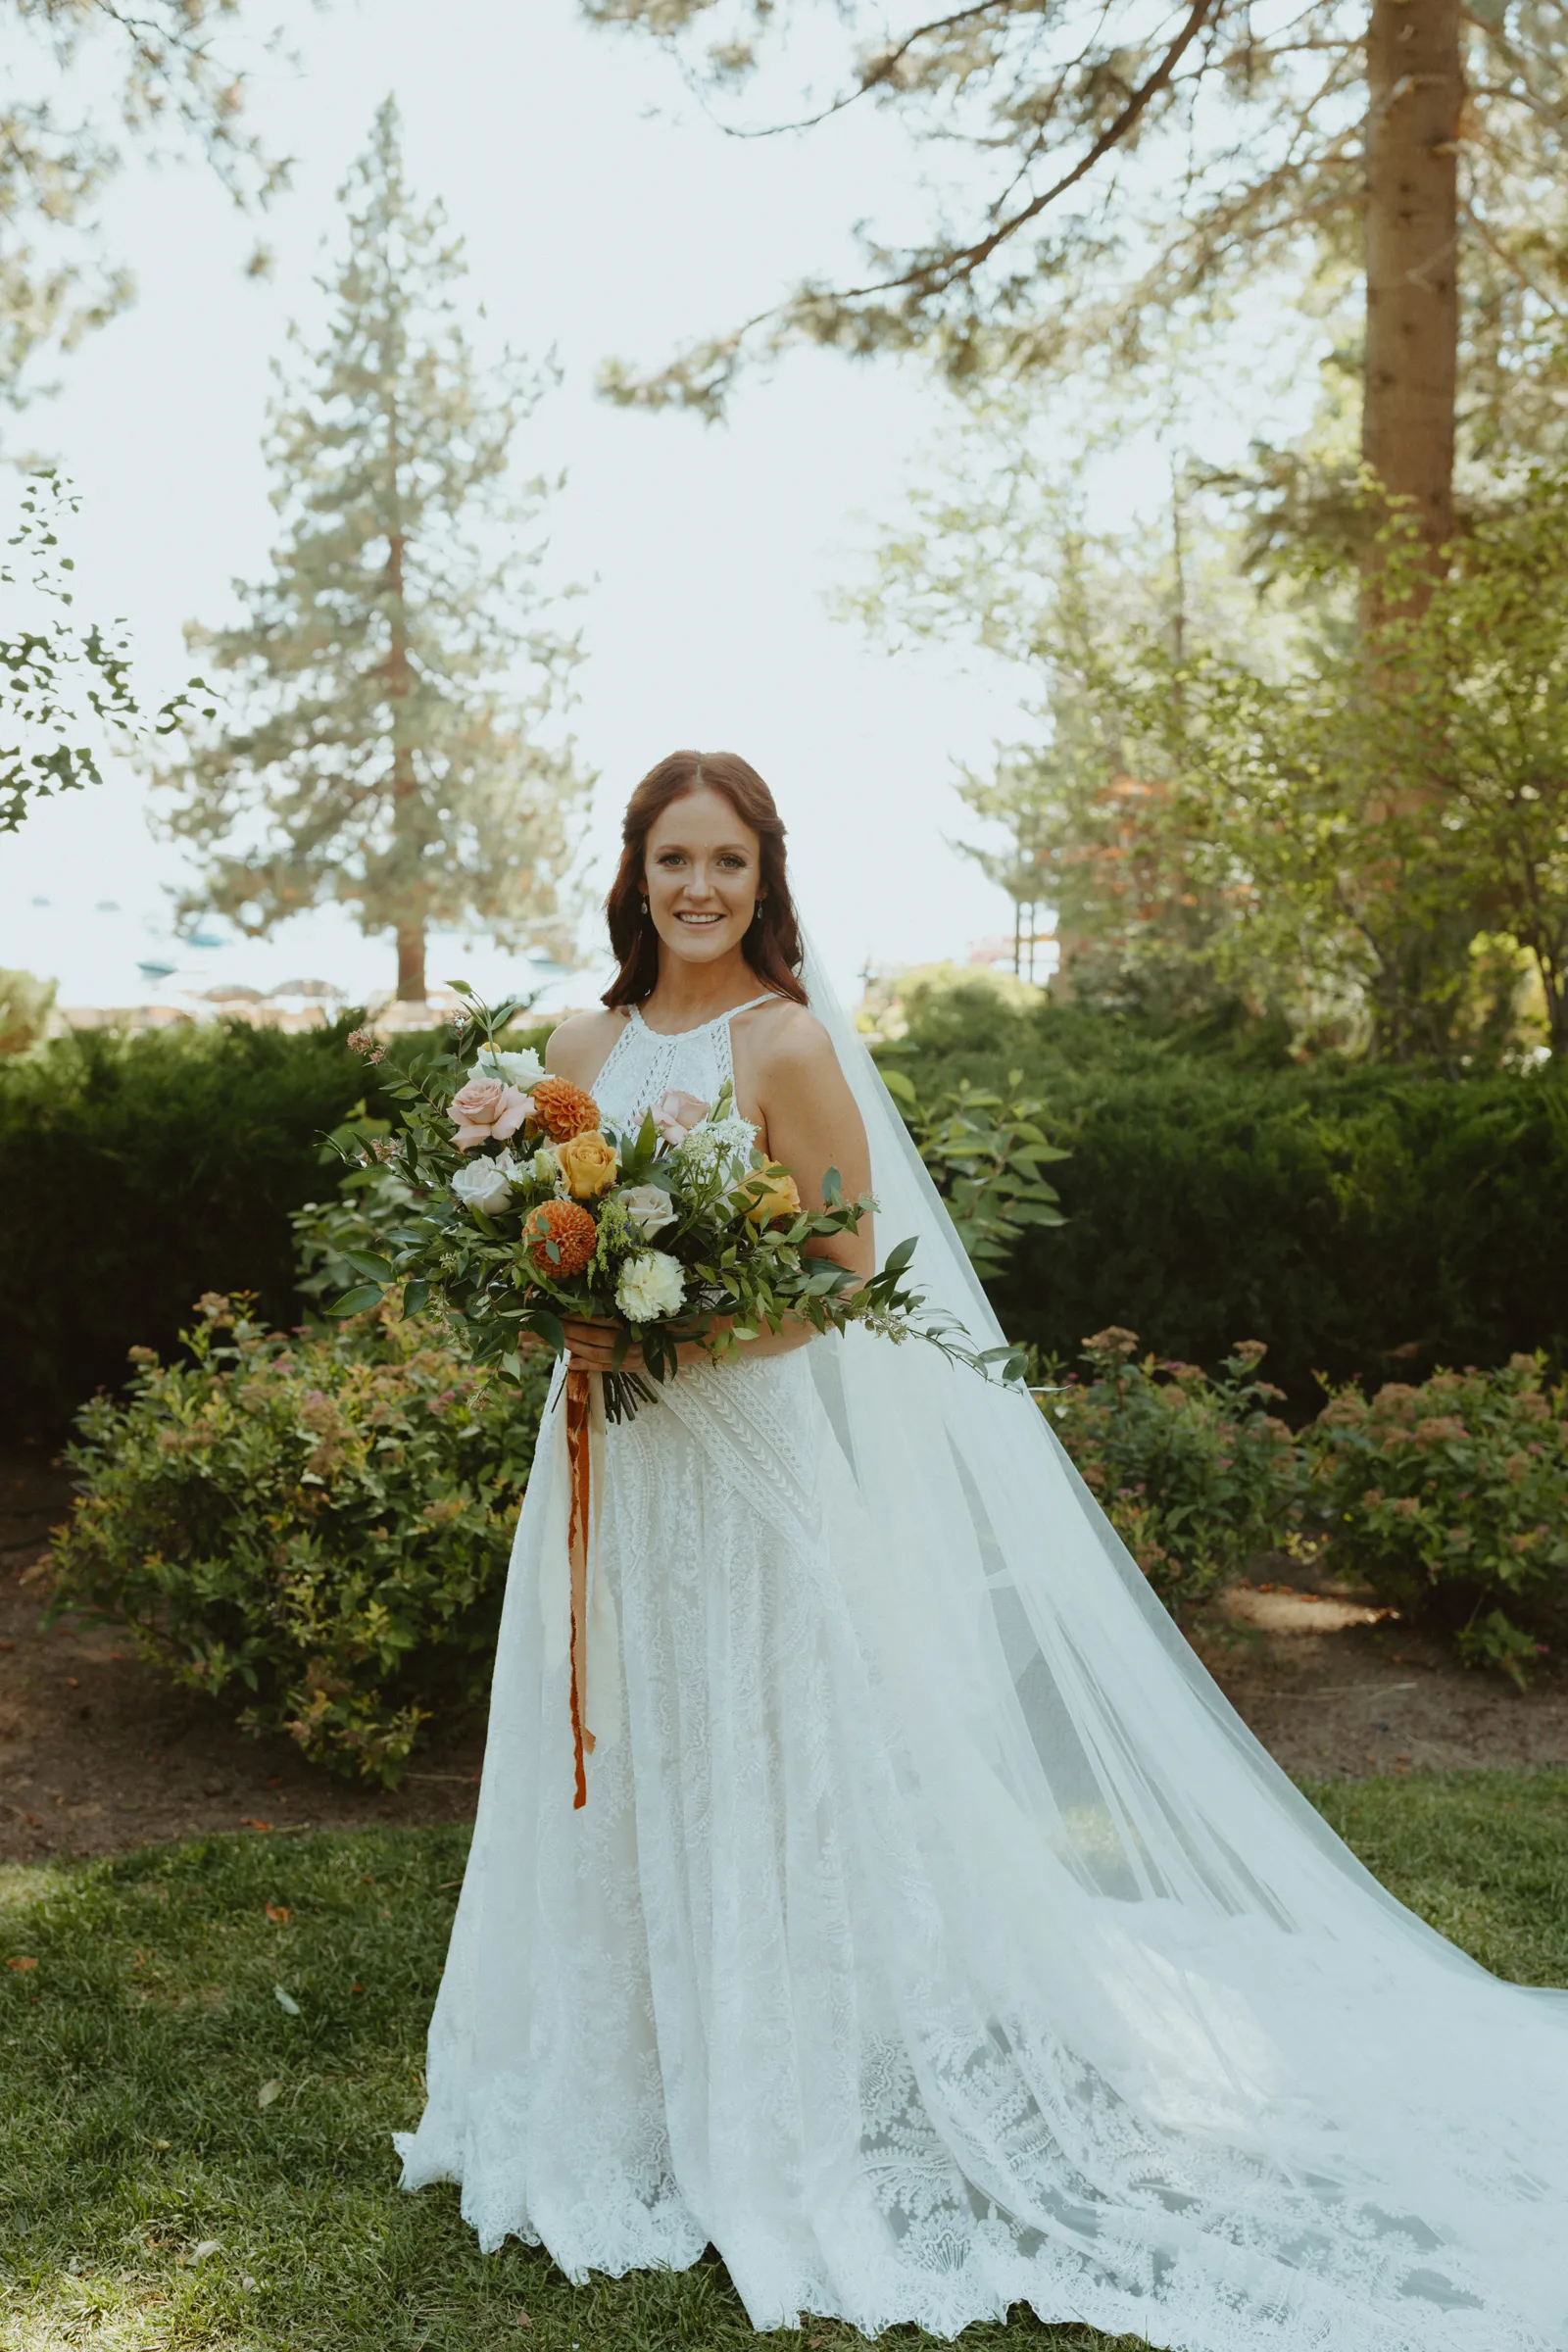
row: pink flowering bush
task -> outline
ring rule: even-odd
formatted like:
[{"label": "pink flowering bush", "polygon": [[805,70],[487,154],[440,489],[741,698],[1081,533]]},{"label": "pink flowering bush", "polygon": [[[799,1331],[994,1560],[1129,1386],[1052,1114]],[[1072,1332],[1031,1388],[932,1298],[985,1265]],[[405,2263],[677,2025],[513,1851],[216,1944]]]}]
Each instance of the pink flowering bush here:
[{"label": "pink flowering bush", "polygon": [[1419,1386],[1387,1383],[1369,1399],[1353,1387],[1336,1388],[1309,1434],[1313,1494],[1331,1534],[1333,1561],[1340,1572],[1362,1579],[1408,1615],[1451,1634],[1465,1662],[1499,1667],[1522,1684],[1549,1638],[1558,1638],[1568,1623],[1568,1381],[1549,1382],[1541,1354],[1514,1354],[1502,1370],[1440,1371]]},{"label": "pink flowering bush", "polygon": [[1254,1341],[1237,1343],[1217,1378],[1191,1364],[1137,1354],[1137,1333],[1112,1326],[1083,1343],[1089,1377],[1071,1374],[1042,1399],[1043,1408],[1080,1472],[1159,1596],[1175,1611],[1243,1570],[1250,1554],[1282,1544],[1300,1520],[1304,1465],[1289,1427],[1270,1409],[1282,1393],[1257,1374],[1265,1344]]},{"label": "pink flowering bush", "polygon": [[244,1728],[290,1735],[308,1756],[342,1774],[395,1785],[432,1721],[459,1721],[482,1700],[488,1682],[506,1567],[548,1379],[548,1350],[529,1355],[521,1385],[486,1381],[431,1323],[383,1311],[287,1335],[265,1327],[244,1299],[207,1295],[175,1361],[133,1348],[134,1378],[122,1399],[101,1395],[84,1408],[69,1458],[78,1497],[53,1547],[57,1607],[88,1610],[131,1629],[141,1654],[184,1687],[234,1707]]}]

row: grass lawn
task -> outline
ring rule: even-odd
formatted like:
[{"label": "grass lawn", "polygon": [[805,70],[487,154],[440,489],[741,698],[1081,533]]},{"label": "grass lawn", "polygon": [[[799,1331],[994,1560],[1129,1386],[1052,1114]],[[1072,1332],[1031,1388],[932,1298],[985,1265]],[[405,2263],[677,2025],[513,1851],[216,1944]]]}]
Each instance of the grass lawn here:
[{"label": "grass lawn", "polygon": [[[710,2352],[756,2343],[720,2265],[571,2287],[537,2249],[479,2256],[450,2188],[401,2195],[387,2134],[416,2116],[423,2028],[441,1961],[467,1833],[436,1831],[214,1839],[105,1863],[0,1871],[0,2346],[11,2352],[88,2346],[119,2352],[232,2347],[247,2352],[483,2352],[502,2344],[547,2352]],[[1494,1970],[1529,1982],[1568,1984],[1568,1771],[1344,1784],[1313,1791],[1331,1820],[1398,1894]],[[969,2330],[964,2344],[1106,2352],[1108,2338],[1026,2320]],[[854,2331],[820,2322],[772,2339],[788,2349],[858,2344]]]}]

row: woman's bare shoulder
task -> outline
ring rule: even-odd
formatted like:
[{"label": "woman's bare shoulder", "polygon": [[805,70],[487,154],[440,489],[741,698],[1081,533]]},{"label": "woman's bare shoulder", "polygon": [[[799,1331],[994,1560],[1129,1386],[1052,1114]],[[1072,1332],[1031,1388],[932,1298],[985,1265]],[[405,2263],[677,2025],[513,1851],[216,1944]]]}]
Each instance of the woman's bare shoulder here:
[{"label": "woman's bare shoulder", "polygon": [[809,1077],[812,1072],[838,1066],[836,1054],[827,1029],[807,1006],[781,997],[759,1007],[751,1017],[754,1025],[747,1042],[759,1073]]},{"label": "woman's bare shoulder", "polygon": [[568,1015],[552,1032],[545,1051],[546,1069],[584,1087],[592,1084],[624,1025],[627,1015],[620,1010],[593,1009]]}]

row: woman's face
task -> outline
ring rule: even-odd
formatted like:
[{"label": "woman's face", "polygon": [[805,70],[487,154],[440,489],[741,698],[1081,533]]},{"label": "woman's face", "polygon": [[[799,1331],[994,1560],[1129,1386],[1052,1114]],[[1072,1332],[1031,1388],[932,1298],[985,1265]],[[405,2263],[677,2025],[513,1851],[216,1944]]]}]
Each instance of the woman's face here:
[{"label": "woman's face", "polygon": [[751,924],[760,889],[760,840],[724,795],[701,786],[670,804],[654,822],[645,846],[645,888],[651,918],[662,942],[686,962],[714,962],[738,949]]}]

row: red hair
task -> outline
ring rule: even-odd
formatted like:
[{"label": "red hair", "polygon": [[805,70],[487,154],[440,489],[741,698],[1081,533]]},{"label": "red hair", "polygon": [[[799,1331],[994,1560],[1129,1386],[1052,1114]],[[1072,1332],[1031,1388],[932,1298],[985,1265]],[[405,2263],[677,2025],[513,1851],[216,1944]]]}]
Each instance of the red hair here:
[{"label": "red hair", "polygon": [[637,785],[624,811],[620,861],[605,905],[610,940],[620,968],[601,1001],[610,1008],[642,1003],[653,992],[659,973],[659,937],[651,917],[644,913],[647,837],[656,819],[673,803],[704,787],[720,793],[760,840],[760,906],[741,943],[744,958],[760,983],[804,1005],[808,996],[798,975],[803,956],[797,918],[786,876],[785,829],[768,786],[738,754],[680,751],[662,760]]}]

